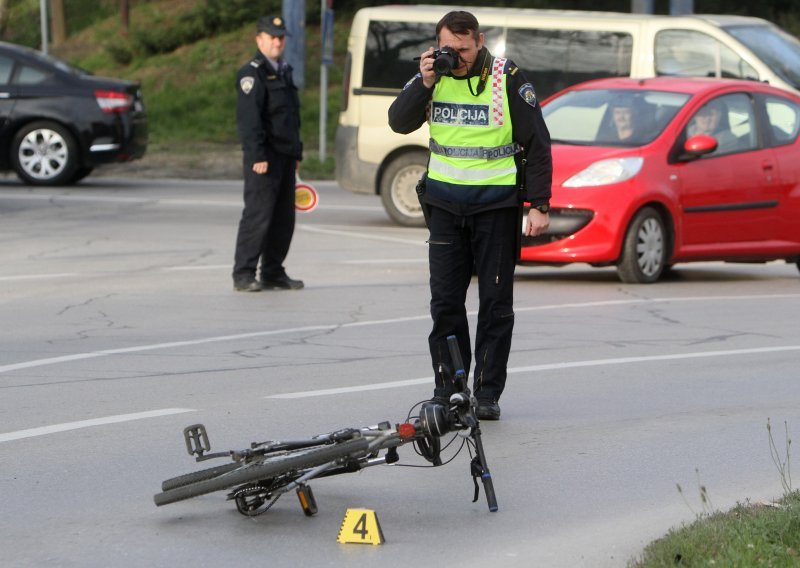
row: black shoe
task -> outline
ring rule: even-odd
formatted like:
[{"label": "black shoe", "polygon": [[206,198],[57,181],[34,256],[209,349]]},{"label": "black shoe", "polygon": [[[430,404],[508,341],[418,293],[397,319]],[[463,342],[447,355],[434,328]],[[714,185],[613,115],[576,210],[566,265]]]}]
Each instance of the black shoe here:
[{"label": "black shoe", "polygon": [[303,281],[292,279],[286,275],[269,279],[264,279],[262,276],[261,287],[263,289],[267,289],[271,290],[278,289],[302,289],[304,285]]},{"label": "black shoe", "polygon": [[479,420],[495,421],[500,420],[501,410],[496,400],[478,400],[478,403],[476,411],[476,415]]},{"label": "black shoe", "polygon": [[239,278],[235,278],[233,282],[234,288],[235,291],[256,292],[260,291],[262,288],[261,284],[253,277],[243,277]]}]

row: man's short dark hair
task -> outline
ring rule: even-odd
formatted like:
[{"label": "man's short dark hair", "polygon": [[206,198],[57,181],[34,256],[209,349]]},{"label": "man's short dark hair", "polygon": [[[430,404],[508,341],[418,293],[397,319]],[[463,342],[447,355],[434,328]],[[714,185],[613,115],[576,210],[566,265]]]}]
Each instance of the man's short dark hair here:
[{"label": "man's short dark hair", "polygon": [[436,27],[437,40],[442,29],[446,27],[451,32],[456,35],[460,35],[471,34],[476,41],[479,39],[479,23],[475,16],[469,12],[465,11],[451,11],[444,16],[438,23]]}]

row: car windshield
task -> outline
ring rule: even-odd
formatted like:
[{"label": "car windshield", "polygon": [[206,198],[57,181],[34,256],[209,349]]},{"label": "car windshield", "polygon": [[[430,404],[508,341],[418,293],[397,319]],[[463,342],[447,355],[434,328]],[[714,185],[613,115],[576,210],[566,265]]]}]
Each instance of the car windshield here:
[{"label": "car windshield", "polygon": [[796,89],[800,89],[800,40],[773,25],[755,25],[753,26],[734,26],[726,27],[727,31],[750,49],[761,59],[781,78]]},{"label": "car windshield", "polygon": [[594,146],[619,146],[632,147],[644,145],[654,140],[663,130],[689,98],[689,94],[651,90],[592,89],[571,91],[551,101],[543,107],[543,114],[554,143]]}]

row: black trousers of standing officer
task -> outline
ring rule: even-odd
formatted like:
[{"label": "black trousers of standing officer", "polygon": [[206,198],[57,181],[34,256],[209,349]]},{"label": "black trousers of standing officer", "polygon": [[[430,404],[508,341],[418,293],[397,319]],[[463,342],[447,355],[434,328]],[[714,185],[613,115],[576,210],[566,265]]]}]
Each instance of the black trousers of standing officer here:
[{"label": "black trousers of standing officer", "polygon": [[469,375],[471,363],[470,337],[465,302],[474,267],[477,271],[479,294],[479,309],[476,333],[473,393],[480,400],[498,400],[505,386],[508,360],[514,323],[513,302],[513,279],[515,266],[517,217],[520,213],[517,208],[496,209],[465,216],[460,216],[432,206],[430,218],[429,261],[430,269],[431,309],[433,328],[428,338],[435,377],[434,396],[448,396],[454,391],[447,377],[452,371],[446,337],[455,334],[458,339],[465,370]]},{"label": "black trousers of standing officer", "polygon": [[295,227],[295,206],[296,160],[276,154],[270,159],[267,174],[258,174],[252,171],[252,164],[244,163],[244,207],[238,230],[233,275],[234,279],[255,276],[259,260],[261,260],[261,280],[272,280],[286,275],[283,263],[288,253]]}]

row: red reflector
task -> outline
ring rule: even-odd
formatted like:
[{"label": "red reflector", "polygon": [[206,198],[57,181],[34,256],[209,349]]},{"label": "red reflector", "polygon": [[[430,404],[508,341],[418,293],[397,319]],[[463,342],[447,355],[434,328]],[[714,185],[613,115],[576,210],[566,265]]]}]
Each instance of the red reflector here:
[{"label": "red reflector", "polygon": [[413,424],[409,423],[403,423],[398,425],[398,433],[402,439],[410,439],[416,436],[416,429]]}]

